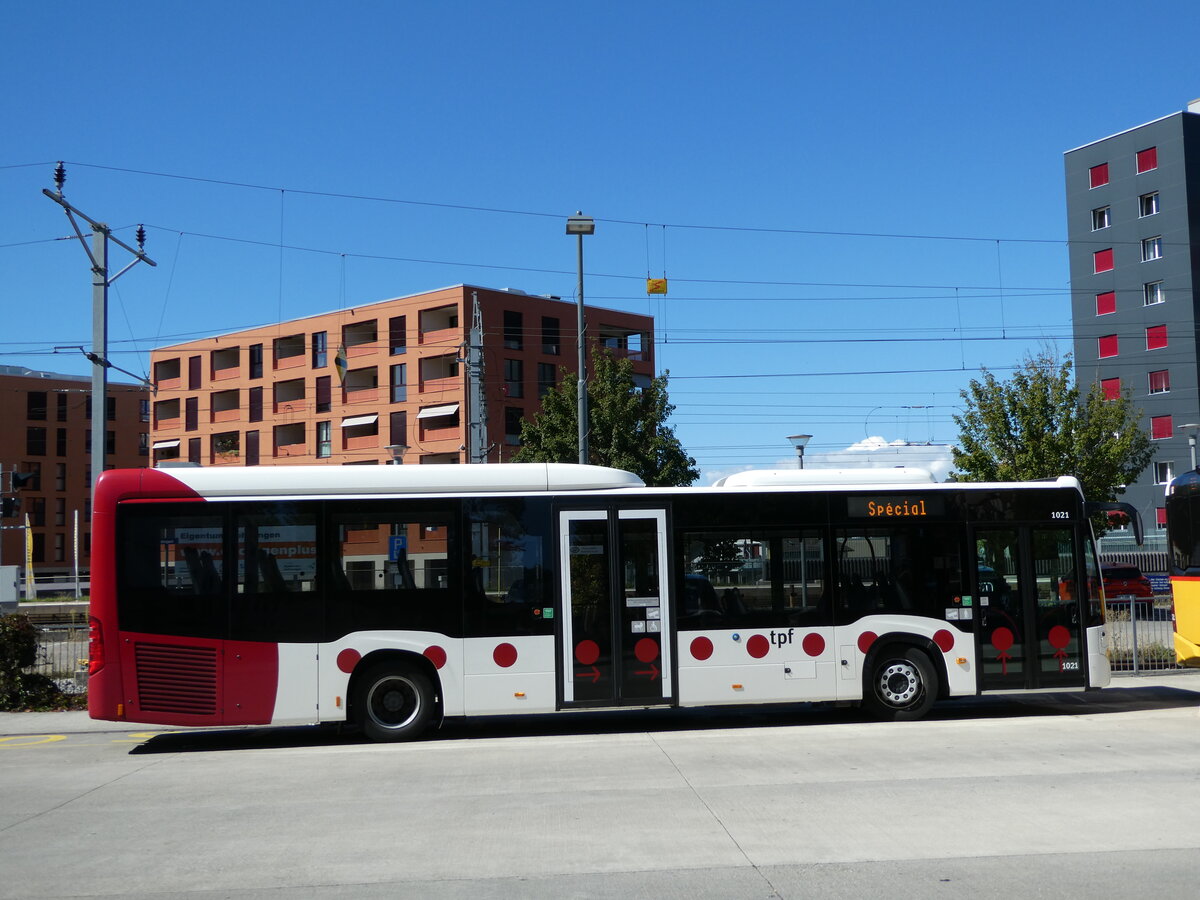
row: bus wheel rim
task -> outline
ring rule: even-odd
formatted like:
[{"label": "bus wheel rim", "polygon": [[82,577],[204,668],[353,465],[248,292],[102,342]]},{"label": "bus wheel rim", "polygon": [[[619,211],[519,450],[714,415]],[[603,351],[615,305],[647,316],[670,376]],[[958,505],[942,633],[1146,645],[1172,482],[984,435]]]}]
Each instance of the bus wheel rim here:
[{"label": "bus wheel rim", "polygon": [[368,713],[375,724],[384,729],[400,729],[411,723],[421,711],[421,696],[415,685],[408,678],[393,675],[381,679],[373,685],[367,696],[367,705]]},{"label": "bus wheel rim", "polygon": [[895,661],[886,666],[881,672],[878,682],[879,694],[884,701],[894,707],[903,707],[909,705],[917,696],[921,687],[920,673],[912,663],[905,661]]}]

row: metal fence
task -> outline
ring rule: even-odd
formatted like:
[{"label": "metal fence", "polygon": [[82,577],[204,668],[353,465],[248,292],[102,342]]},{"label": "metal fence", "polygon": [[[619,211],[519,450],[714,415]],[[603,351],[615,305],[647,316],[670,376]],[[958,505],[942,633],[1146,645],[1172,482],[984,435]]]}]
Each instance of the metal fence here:
[{"label": "metal fence", "polygon": [[1173,602],[1170,596],[1156,596],[1152,602],[1108,602],[1106,618],[1109,659],[1114,673],[1133,673],[1178,669],[1174,648]]},{"label": "metal fence", "polygon": [[88,627],[84,624],[57,624],[37,626],[39,634],[37,657],[33,666],[25,670],[27,673],[44,675],[52,679],[62,692],[72,694],[85,693],[87,688],[88,656]]}]

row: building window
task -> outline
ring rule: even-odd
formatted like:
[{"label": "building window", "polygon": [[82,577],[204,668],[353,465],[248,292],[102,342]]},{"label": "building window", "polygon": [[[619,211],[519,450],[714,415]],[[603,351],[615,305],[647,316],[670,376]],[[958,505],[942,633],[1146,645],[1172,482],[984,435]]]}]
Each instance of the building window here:
[{"label": "building window", "polygon": [[[150,400],[142,397],[139,401],[139,420],[144,423],[150,422]],[[60,411],[59,421],[66,421],[65,408]]]},{"label": "building window", "polygon": [[295,334],[275,339],[273,343],[274,359],[277,366],[282,361],[302,356],[305,350],[305,339],[303,334]]},{"label": "building window", "polygon": [[46,450],[47,428],[31,426],[26,428],[26,455],[37,456],[46,456]]},{"label": "building window", "polygon": [[185,431],[194,431],[198,429],[198,403],[199,401],[197,397],[187,397],[185,400],[184,408]]},{"label": "building window", "polygon": [[1159,193],[1156,191],[1139,196],[1139,213],[1140,217],[1145,217],[1157,214],[1159,211]]},{"label": "building window", "polygon": [[262,386],[255,386],[248,389],[248,406],[247,411],[248,417],[248,421],[252,423],[263,421],[263,404],[264,390]]},{"label": "building window", "polygon": [[1101,379],[1100,385],[1105,399],[1110,401],[1120,399],[1121,395],[1121,382],[1119,377]]},{"label": "building window", "polygon": [[390,401],[394,403],[397,402],[404,402],[407,398],[407,387],[406,364],[399,364],[390,366]]},{"label": "building window", "polygon": [[[27,484],[28,488],[33,491],[41,491],[42,487],[41,482],[41,462],[29,461],[25,461],[21,467],[25,473],[31,476]],[[60,489],[65,489],[65,480],[64,487]]]},{"label": "building window", "polygon": [[[57,421],[62,422],[67,421],[68,415],[68,399],[66,393],[58,393],[56,397],[57,417]],[[140,400],[143,418],[140,420],[144,422],[149,422],[149,400],[144,399]]]},{"label": "building window", "polygon": [[201,445],[201,438],[197,437],[188,439],[188,461],[198,465],[202,463],[201,454],[202,450]]},{"label": "building window", "polygon": [[1173,462],[1169,461],[1167,462],[1157,462],[1154,464],[1155,484],[1167,484],[1173,479]]},{"label": "building window", "polygon": [[56,456],[64,457],[68,455],[68,431],[64,428],[58,428],[56,431]]},{"label": "building window", "polygon": [[47,393],[43,391],[31,391],[27,393],[27,419],[32,420],[47,420]]},{"label": "building window", "polygon": [[1155,394],[1166,393],[1170,391],[1170,383],[1169,370],[1151,371],[1148,376],[1149,384],[1149,394]]},{"label": "building window", "polygon": [[1142,240],[1141,245],[1141,258],[1143,262],[1162,258],[1162,240],[1161,236],[1147,238]]},{"label": "building window", "polygon": [[45,533],[36,532],[32,536],[32,548],[31,552],[33,562],[38,563],[45,562]]},{"label": "building window", "polygon": [[1166,299],[1163,281],[1157,281],[1144,284],[1144,305],[1148,306],[1164,302]]},{"label": "building window", "polygon": [[1137,152],[1136,157],[1136,170],[1138,174],[1153,170],[1157,168],[1157,147],[1151,147]]},{"label": "building window", "polygon": [[45,525],[45,498],[41,497],[29,498],[29,507],[30,525],[40,527]]},{"label": "building window", "polygon": [[331,421],[320,421],[316,423],[316,454],[317,458],[329,458],[332,452],[331,429]]},{"label": "building window", "polygon": [[1152,350],[1162,349],[1168,347],[1167,326],[1163,325],[1150,326],[1146,328],[1146,350]]},{"label": "building window", "polygon": [[1114,268],[1113,250],[1110,247],[1099,251],[1095,251],[1093,255],[1094,259],[1093,272],[1098,273],[1110,271]]},{"label": "building window", "polygon": [[521,428],[523,419],[523,411],[521,408],[509,407],[505,407],[505,442],[507,445],[514,446],[520,445]]},{"label": "building window", "polygon": [[180,377],[181,367],[179,358],[173,358],[154,362],[153,373],[153,379],[159,388],[179,386],[170,382],[176,382]]},{"label": "building window", "polygon": [[331,408],[331,400],[332,396],[330,376],[319,376],[315,382],[315,411],[319,413],[324,412],[329,412]]},{"label": "building window", "polygon": [[1103,163],[1089,168],[1089,188],[1095,188],[1108,184],[1109,178],[1108,163]]},{"label": "building window", "polygon": [[1098,354],[1099,358],[1108,358],[1117,356],[1119,351],[1118,342],[1118,336],[1115,334],[1098,337]]},{"label": "building window", "polygon": [[1092,231],[1099,230],[1110,227],[1110,206],[1105,206],[1092,210]]},{"label": "building window", "polygon": [[541,325],[542,331],[542,350],[543,354],[558,356],[561,351],[561,335],[560,320],[556,317],[543,316]]},{"label": "building window", "polygon": [[313,368],[324,368],[327,364],[328,336],[326,331],[312,333],[311,364]]},{"label": "building window", "polygon": [[65,463],[56,463],[55,486],[55,491],[66,491],[67,467]]},{"label": "building window", "polygon": [[505,393],[509,398],[523,398],[523,360],[506,359],[504,363]]},{"label": "building window", "polygon": [[[245,438],[246,452],[245,465],[250,466],[257,466],[260,462],[260,432],[256,430],[246,432]],[[303,423],[297,423],[297,426],[286,426],[289,427],[299,427],[301,430],[301,437],[303,440]]]},{"label": "building window", "polygon": [[54,502],[55,503],[54,524],[57,526],[65,526],[66,522],[66,502],[65,498],[56,498]]},{"label": "building window", "polygon": [[249,378],[259,378],[263,377],[263,344],[254,344],[249,347]]},{"label": "building window", "polygon": [[393,446],[408,446],[407,418],[407,414],[404,410],[390,413],[389,426],[389,444]]},{"label": "building window", "polygon": [[139,442],[138,453],[142,456],[148,456],[150,447],[149,436],[148,432],[139,432]]},{"label": "building window", "polygon": [[523,350],[523,317],[520,312],[505,310],[503,314],[503,345],[505,349]]},{"label": "building window", "polygon": [[389,318],[389,351],[390,355],[405,354],[407,345],[406,316]]},{"label": "building window", "polygon": [[233,459],[240,456],[240,433],[235,431],[211,435],[211,453],[212,461]]},{"label": "building window", "polygon": [[[191,356],[188,360],[188,365],[187,390],[199,390],[201,386],[202,374],[202,358],[199,356]],[[219,351],[214,351],[212,355],[213,357],[213,369],[214,373],[218,367],[216,361],[216,356]]]},{"label": "building window", "polygon": [[1151,438],[1157,440],[1171,438],[1173,435],[1173,423],[1171,415],[1151,417]]},{"label": "building window", "polygon": [[538,398],[540,399],[553,390],[557,383],[557,372],[556,368],[553,364],[543,363],[538,363],[537,367],[538,387]]},{"label": "building window", "polygon": [[1115,291],[1109,291],[1096,294],[1096,315],[1105,315],[1115,313],[1116,310]]}]

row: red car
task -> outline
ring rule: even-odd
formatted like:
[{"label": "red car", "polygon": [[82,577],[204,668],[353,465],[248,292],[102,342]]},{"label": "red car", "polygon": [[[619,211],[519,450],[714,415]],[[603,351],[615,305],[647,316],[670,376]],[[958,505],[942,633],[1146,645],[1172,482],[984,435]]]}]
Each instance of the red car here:
[{"label": "red car", "polygon": [[1145,610],[1151,609],[1154,601],[1154,592],[1150,582],[1136,566],[1121,564],[1101,564],[1101,570],[1105,597],[1108,605],[1135,602]]}]

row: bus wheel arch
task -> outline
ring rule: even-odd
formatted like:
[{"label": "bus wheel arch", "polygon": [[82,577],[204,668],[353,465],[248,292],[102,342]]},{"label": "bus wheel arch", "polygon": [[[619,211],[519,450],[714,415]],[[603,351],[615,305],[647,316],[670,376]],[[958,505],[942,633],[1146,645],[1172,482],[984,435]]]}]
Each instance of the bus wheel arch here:
[{"label": "bus wheel arch", "polygon": [[915,637],[885,636],[879,639],[866,658],[863,669],[863,707],[877,718],[888,721],[912,721],[924,717],[937,699],[945,695],[947,684],[942,655],[932,643]]},{"label": "bus wheel arch", "polygon": [[385,742],[413,740],[442,720],[442,702],[440,680],[432,663],[422,655],[405,651],[385,650],[368,654],[356,666],[347,689],[349,701],[348,716],[371,740]]}]

